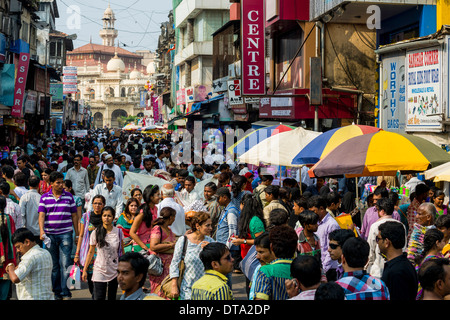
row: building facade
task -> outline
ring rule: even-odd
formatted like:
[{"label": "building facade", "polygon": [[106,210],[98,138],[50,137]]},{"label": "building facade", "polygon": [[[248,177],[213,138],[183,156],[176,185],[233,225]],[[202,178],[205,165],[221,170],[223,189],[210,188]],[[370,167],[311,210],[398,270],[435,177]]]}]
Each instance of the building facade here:
[{"label": "building facade", "polygon": [[152,75],[156,72],[155,65],[155,54],[148,51],[132,52],[116,45],[118,33],[115,27],[116,18],[112,9],[109,5],[103,16],[103,28],[100,32],[100,36],[103,40],[102,44],[90,43],[67,53],[68,65],[77,67],[77,100],[83,101],[90,109],[92,116],[92,123],[94,127],[112,127],[117,128],[121,125],[120,121],[121,117],[135,116],[144,117],[144,112],[151,116],[152,110],[148,103],[148,89],[154,81]]}]

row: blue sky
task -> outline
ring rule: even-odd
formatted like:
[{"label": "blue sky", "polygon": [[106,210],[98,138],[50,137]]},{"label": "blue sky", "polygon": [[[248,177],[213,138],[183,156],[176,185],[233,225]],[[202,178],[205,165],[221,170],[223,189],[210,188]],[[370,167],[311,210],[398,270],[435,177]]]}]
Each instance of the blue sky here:
[{"label": "blue sky", "polygon": [[58,8],[60,17],[56,21],[56,26],[57,30],[69,34],[77,33],[77,40],[74,41],[74,47],[78,48],[88,43],[92,37],[92,43],[103,44],[98,32],[103,28],[102,20],[103,14],[109,4],[114,12],[117,20],[115,26],[119,31],[117,40],[120,42],[120,46],[130,51],[143,50],[148,50],[155,51],[157,47],[157,43],[160,32],[160,26],[162,22],[168,21],[168,15],[172,7],[172,0],[114,0],[110,1],[106,0],[57,0]]}]

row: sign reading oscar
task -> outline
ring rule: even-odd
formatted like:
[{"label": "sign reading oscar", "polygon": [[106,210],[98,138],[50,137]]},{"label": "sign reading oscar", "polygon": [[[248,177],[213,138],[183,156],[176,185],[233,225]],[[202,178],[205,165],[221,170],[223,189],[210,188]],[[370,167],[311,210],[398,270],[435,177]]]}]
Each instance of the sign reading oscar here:
[{"label": "sign reading oscar", "polygon": [[264,1],[258,0],[241,0],[241,18],[242,46],[242,96],[255,95],[265,95],[265,88],[265,14],[264,10],[265,8]]}]

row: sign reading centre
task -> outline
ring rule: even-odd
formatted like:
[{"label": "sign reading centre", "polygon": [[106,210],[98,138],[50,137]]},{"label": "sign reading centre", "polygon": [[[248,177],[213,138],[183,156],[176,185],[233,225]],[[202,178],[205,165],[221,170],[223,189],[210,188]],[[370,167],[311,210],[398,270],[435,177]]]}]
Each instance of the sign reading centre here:
[{"label": "sign reading centre", "polygon": [[242,95],[265,95],[265,11],[265,2],[260,0],[241,0],[241,13],[242,65]]}]

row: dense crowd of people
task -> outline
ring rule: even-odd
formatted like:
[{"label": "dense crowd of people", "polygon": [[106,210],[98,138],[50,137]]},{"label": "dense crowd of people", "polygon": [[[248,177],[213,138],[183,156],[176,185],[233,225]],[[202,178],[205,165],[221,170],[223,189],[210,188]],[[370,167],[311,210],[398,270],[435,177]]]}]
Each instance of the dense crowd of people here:
[{"label": "dense crowd of people", "polygon": [[[306,167],[295,169],[281,179],[262,166],[258,168],[235,162],[226,155],[219,162],[216,157],[204,157],[205,150],[191,150],[191,158],[203,159],[200,164],[185,161],[186,150],[180,151],[170,137],[158,139],[139,134],[102,129],[89,131],[87,136],[74,138],[62,136],[30,140],[24,149],[18,147],[1,161],[0,202],[0,300],[11,300],[14,286],[18,300],[67,300],[72,298],[73,284],[78,280],[86,282],[93,300],[115,300],[120,286],[122,300],[233,300],[233,273],[242,273],[246,280],[245,287],[248,300],[445,300],[450,293],[450,219],[446,194],[432,183],[408,174],[400,184],[396,177],[362,177],[358,180],[343,178],[309,178]],[[159,178],[165,182],[127,190],[123,183],[131,173]],[[407,196],[399,192],[399,187],[410,192]]]}]

